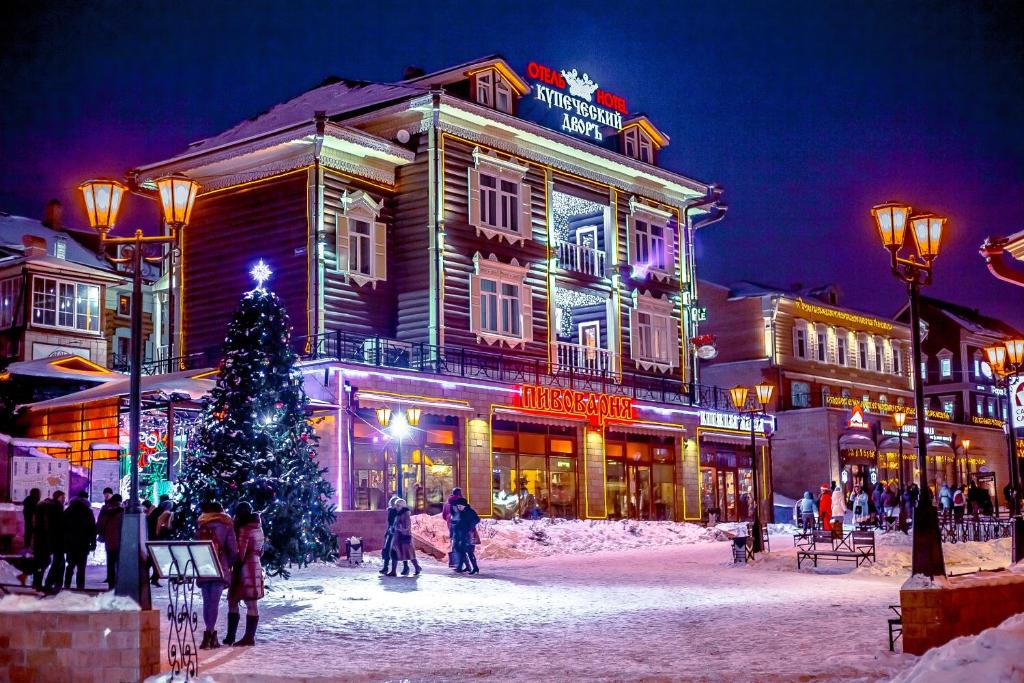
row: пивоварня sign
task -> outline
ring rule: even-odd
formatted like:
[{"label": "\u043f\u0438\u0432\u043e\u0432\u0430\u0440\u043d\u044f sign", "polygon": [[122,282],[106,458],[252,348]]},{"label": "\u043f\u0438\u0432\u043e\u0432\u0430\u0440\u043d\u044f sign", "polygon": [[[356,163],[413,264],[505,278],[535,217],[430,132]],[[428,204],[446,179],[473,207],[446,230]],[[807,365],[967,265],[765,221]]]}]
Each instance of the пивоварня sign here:
[{"label": "\u043f\u0438\u0432\u043e\u0432\u0430\u0440\u043d\u044f sign", "polygon": [[601,90],[586,73],[579,75],[576,69],[557,72],[547,67],[531,62],[527,68],[527,76],[544,84],[535,84],[536,99],[546,104],[549,109],[563,109],[561,127],[563,131],[591,138],[597,141],[603,140],[602,127],[618,130],[622,127],[623,116],[627,111],[624,99]]}]

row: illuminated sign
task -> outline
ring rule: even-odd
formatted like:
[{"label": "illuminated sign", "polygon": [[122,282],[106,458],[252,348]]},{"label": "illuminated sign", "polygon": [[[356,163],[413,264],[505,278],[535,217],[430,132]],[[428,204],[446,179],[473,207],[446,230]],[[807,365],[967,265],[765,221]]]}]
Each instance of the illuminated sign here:
[{"label": "illuminated sign", "polygon": [[1009,391],[1011,407],[1011,411],[1010,415],[1012,428],[1016,429],[1024,425],[1024,377],[1017,376],[1010,378],[1009,387]]},{"label": "illuminated sign", "polygon": [[585,418],[598,425],[610,420],[631,421],[633,417],[632,399],[628,397],[577,391],[561,388],[526,385],[521,387],[519,405],[523,409],[563,416]]},{"label": "illuminated sign", "polygon": [[[907,412],[909,418],[916,414],[915,408],[910,407],[874,401],[859,401],[850,397],[830,395],[824,398],[826,405],[836,407],[853,407],[858,405],[868,412],[872,413],[883,414],[894,412],[899,409]],[[929,409],[926,413],[927,417],[942,420],[952,420],[948,412]]]},{"label": "illuminated sign", "polygon": [[848,422],[848,427],[855,429],[869,429],[870,425],[865,422],[863,408],[859,404],[853,406],[851,410],[851,415]]},{"label": "illuminated sign", "polygon": [[798,298],[795,303],[797,310],[824,318],[845,322],[885,331],[893,330],[893,323],[857,313],[834,309],[815,304],[810,304]]},{"label": "illuminated sign", "polygon": [[628,114],[625,99],[600,89],[587,73],[580,74],[576,69],[559,71],[531,61],[527,66],[527,77],[534,81],[535,99],[543,103],[550,110],[561,110],[561,130],[598,141],[603,140],[602,128],[621,129],[624,115]]},{"label": "illuminated sign", "polygon": [[[746,431],[750,431],[751,427],[751,416],[733,413],[702,410],[699,414],[701,426],[705,426],[726,429]],[[754,417],[754,430],[757,432],[765,432],[765,420],[761,417]]]},{"label": "illuminated sign", "polygon": [[1003,420],[996,418],[985,417],[979,416],[972,416],[972,423],[980,425],[999,427],[1003,427]]}]

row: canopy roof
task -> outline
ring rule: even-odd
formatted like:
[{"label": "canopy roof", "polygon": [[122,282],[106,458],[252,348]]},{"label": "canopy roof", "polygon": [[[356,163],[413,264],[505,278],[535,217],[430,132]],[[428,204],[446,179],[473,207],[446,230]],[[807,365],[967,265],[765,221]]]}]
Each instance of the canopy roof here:
[{"label": "canopy roof", "polygon": [[[190,370],[179,372],[141,377],[141,392],[144,398],[159,398],[170,400],[173,395],[178,395],[175,400],[190,401],[199,401],[216,385],[213,379],[194,379],[198,375],[203,374],[204,370]],[[29,412],[102,401],[127,396],[130,390],[130,379],[126,376],[120,374],[118,379],[78,392],[26,405]]]},{"label": "canopy roof", "polygon": [[81,356],[67,353],[61,355],[26,361],[21,361],[9,364],[7,370],[11,375],[39,377],[51,379],[60,379],[81,380],[102,383],[126,379],[125,375],[111,371]]}]

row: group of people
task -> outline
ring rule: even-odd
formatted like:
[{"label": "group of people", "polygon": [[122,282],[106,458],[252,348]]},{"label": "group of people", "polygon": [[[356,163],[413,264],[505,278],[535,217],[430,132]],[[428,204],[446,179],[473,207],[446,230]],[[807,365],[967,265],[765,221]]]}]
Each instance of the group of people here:
[{"label": "group of people", "polygon": [[[204,633],[199,649],[214,649],[222,645],[251,646],[255,644],[255,636],[259,620],[258,601],[264,597],[264,584],[261,560],[265,542],[261,519],[248,502],[241,502],[235,505],[233,518],[226,513],[218,501],[211,499],[201,504],[195,539],[211,542],[221,570],[222,578],[208,578],[198,579],[203,605]],[[226,588],[228,605],[227,630],[223,641],[218,640],[217,624],[221,599]],[[236,639],[241,618],[240,603],[245,603],[246,613],[245,631],[241,639]]]},{"label": "group of people", "polygon": [[[479,570],[474,548],[481,543],[476,528],[480,521],[480,517],[463,496],[460,488],[455,487],[444,504],[441,515],[448,527],[451,549],[448,555],[449,566],[459,573],[478,574]],[[379,571],[384,576],[397,577],[398,562],[402,562],[401,576],[408,576],[410,572],[409,564],[411,561],[414,570],[413,577],[421,574],[421,567],[416,557],[412,534],[411,511],[407,501],[397,496],[391,496],[388,507],[388,517],[382,552],[383,568]]]}]

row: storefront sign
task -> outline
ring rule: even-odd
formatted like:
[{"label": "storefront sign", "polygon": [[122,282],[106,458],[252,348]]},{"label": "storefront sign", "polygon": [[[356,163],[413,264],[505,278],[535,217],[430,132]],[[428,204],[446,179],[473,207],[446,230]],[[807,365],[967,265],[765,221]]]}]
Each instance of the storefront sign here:
[{"label": "storefront sign", "polygon": [[854,429],[869,429],[870,425],[865,421],[863,408],[859,405],[854,405],[851,410],[851,415],[848,422],[848,427]]},{"label": "storefront sign", "polygon": [[565,70],[556,70],[532,61],[527,66],[527,77],[534,81],[535,98],[547,106],[548,110],[561,110],[561,130],[598,141],[603,140],[602,128],[621,129],[624,115],[629,113],[624,99],[599,88],[587,73],[580,74],[577,69]]},{"label": "storefront sign", "polygon": [[[700,425],[725,429],[746,431],[749,432],[751,428],[751,416],[725,412],[707,411],[700,411]],[[765,420],[761,417],[754,417],[754,428],[755,432],[765,432]]]},{"label": "storefront sign", "polygon": [[998,427],[1003,427],[1003,420],[996,418],[985,417],[979,416],[972,416],[972,423],[974,424]]},{"label": "storefront sign", "polygon": [[1009,386],[1011,410],[1011,423],[1014,429],[1018,429],[1024,425],[1024,377],[1017,376],[1010,379]]},{"label": "storefront sign", "polygon": [[893,323],[853,312],[834,309],[819,305],[808,303],[798,298],[795,303],[797,311],[842,323],[849,323],[882,331],[889,331],[893,329]]},{"label": "storefront sign", "polygon": [[521,386],[519,405],[523,409],[567,417],[586,418],[595,424],[600,425],[609,420],[633,421],[632,399],[628,397],[532,385]]},{"label": "storefront sign", "polygon": [[[926,427],[925,432],[928,437],[929,441],[952,443],[952,435],[945,435],[936,433],[934,427]],[[916,434],[917,430],[916,425],[909,424],[904,426],[903,431],[903,436]],[[899,437],[900,433],[898,429],[881,429],[883,436]]]},{"label": "storefront sign", "polygon": [[[912,407],[874,401],[860,401],[851,397],[830,395],[825,398],[826,406],[835,407],[847,407],[860,406],[868,413],[885,414],[901,410],[906,411],[910,419],[917,413]],[[952,419],[948,412],[930,409],[926,411],[927,417],[947,421]]]}]

